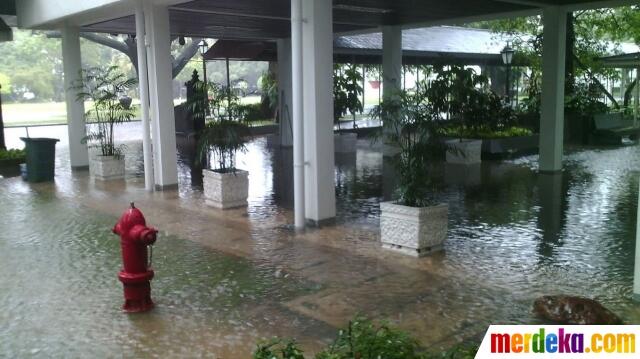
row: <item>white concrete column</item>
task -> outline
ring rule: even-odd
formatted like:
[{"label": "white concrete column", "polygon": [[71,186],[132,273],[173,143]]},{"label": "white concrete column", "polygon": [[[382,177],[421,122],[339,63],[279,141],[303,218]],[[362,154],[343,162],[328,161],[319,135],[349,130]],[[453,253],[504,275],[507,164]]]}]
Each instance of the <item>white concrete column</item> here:
[{"label": "white concrete column", "polygon": [[304,135],[305,165],[305,214],[307,221],[315,225],[321,225],[334,219],[336,214],[334,175],[333,111],[333,47],[332,2],[325,0],[304,0],[303,5],[303,62],[304,71],[303,80]]},{"label": "white concrete column", "polygon": [[304,105],[303,88],[303,20],[302,0],[291,0],[291,35],[292,99],[293,160],[294,194],[294,224],[296,229],[303,229],[305,226],[306,196],[305,185],[304,127],[303,110]]},{"label": "white concrete column", "polygon": [[566,11],[559,7],[546,7],[543,12],[544,33],[543,46],[541,118],[540,134],[539,171],[544,172],[553,172],[562,170],[564,127],[564,101],[566,41]]},{"label": "white concrete column", "polygon": [[81,77],[81,54],[79,36],[79,28],[66,25],[61,28],[64,78],[64,82],[68,128],[70,163],[72,168],[76,169],[87,168],[89,164],[88,150],[87,145],[82,143],[86,135],[85,115],[84,104],[82,100],[78,101],[76,91],[71,88]]},{"label": "white concrete column", "polygon": [[156,190],[176,188],[178,183],[177,174],[177,161],[174,112],[172,84],[172,71],[170,46],[171,42],[169,19],[169,12],[167,6],[159,6],[146,2],[144,10],[147,39],[149,45],[148,52],[149,89],[152,128],[154,171]]},{"label": "white concrete column", "polygon": [[139,90],[141,106],[141,120],[143,136],[143,154],[144,166],[145,188],[148,191],[153,191],[154,187],[153,160],[151,143],[149,113],[149,89],[148,74],[146,38],[144,15],[143,0],[138,0],[136,3],[135,15],[136,27],[136,34],[138,65],[138,74]]},{"label": "white concrete column", "polygon": [[383,99],[387,98],[398,91],[402,89],[402,29],[398,26],[382,26],[383,46],[383,55],[382,59],[383,75]]},{"label": "white concrete column", "polygon": [[[633,299],[636,301],[640,301],[640,211],[639,209],[637,215],[636,237],[635,260],[634,276],[633,295]],[[640,193],[639,191],[638,208],[640,209]]]},{"label": "white concrete column", "polygon": [[292,61],[291,39],[279,39],[277,42],[278,66],[278,92],[279,106],[280,122],[279,126],[280,142],[281,146],[289,147],[293,146],[292,104]]}]

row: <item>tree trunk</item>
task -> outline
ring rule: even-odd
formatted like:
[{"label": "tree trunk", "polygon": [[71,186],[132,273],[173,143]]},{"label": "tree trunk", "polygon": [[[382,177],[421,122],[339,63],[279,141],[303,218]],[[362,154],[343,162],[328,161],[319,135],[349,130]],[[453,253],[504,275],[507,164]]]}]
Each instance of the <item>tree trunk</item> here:
[{"label": "tree trunk", "polygon": [[[137,73],[138,71],[136,39],[132,36],[128,36],[124,41],[119,40],[118,38],[96,33],[81,32],[79,36],[91,41],[114,49],[123,53],[129,58]],[[172,78],[175,78],[179,74],[189,61],[198,51],[198,47],[200,44],[202,39],[193,37],[191,42],[183,46],[182,50],[176,57],[172,59]],[[56,31],[50,31],[45,35],[49,38],[60,38],[61,36],[60,32]]]}]

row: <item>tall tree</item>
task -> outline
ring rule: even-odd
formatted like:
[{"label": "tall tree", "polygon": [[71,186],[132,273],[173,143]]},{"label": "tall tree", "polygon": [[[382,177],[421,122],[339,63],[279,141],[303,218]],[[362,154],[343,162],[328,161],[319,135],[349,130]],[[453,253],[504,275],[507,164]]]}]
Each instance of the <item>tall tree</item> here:
[{"label": "tall tree", "polygon": [[[616,76],[615,71],[603,67],[599,58],[610,53],[611,49],[610,43],[613,39],[598,24],[602,23],[611,26],[612,18],[610,8],[606,11],[588,10],[567,14],[567,41],[565,69],[565,83],[567,96],[572,96],[575,92],[576,83],[580,77],[583,82],[593,84],[605,96],[610,100],[614,107],[619,107],[617,100],[599,80],[599,76]],[[538,81],[542,77],[538,76],[541,70],[542,42],[544,35],[541,15],[529,17],[480,23],[473,25],[491,29],[496,32],[511,34],[515,38],[514,45],[518,50],[520,56],[525,57],[531,65]],[[640,40],[640,30],[637,36]]]},{"label": "tall tree", "polygon": [[[124,37],[104,34],[85,32],[80,33],[81,37],[91,41],[111,48],[121,52],[129,58],[137,73],[138,69],[136,37],[129,35]],[[203,38],[191,38],[191,40],[182,47],[175,55],[172,55],[172,78],[176,77],[193,57],[198,53],[199,45]],[[60,38],[61,34],[56,31],[47,32],[47,36],[51,38]]]}]

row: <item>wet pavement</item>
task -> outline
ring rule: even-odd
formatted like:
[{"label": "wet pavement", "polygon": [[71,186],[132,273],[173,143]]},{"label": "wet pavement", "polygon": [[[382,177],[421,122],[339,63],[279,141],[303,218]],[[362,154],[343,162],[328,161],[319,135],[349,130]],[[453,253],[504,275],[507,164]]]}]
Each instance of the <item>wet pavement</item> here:
[{"label": "wet pavement", "polygon": [[[248,357],[257,340],[277,335],[298,338],[311,353],[331,340],[337,328],[358,312],[388,319],[413,333],[426,347],[437,349],[480,338],[489,324],[539,323],[531,314],[531,302],[541,294],[585,295],[600,300],[630,323],[640,324],[640,306],[631,302],[640,156],[640,147],[568,149],[563,175],[537,174],[537,155],[467,167],[433,163],[434,197],[450,205],[449,230],[444,252],[419,260],[383,251],[379,245],[379,202],[392,196],[395,173],[391,162],[366,140],[359,140],[357,154],[336,156],[337,225],[295,234],[288,225],[292,222],[291,150],[268,149],[263,138],[254,139],[239,160],[239,167],[250,171],[249,207],[223,212],[204,206],[200,171],[191,169],[192,145],[180,138],[179,187],[177,191],[146,193],[143,188],[141,150],[135,123],[120,130],[127,145],[127,180],[104,183],[90,181],[86,172],[69,171],[66,145],[59,145],[56,183],[30,185],[17,178],[0,179],[0,310],[0,349],[9,357],[93,356],[158,357],[173,356],[239,358]],[[152,286],[157,308],[146,315],[126,315],[120,312],[122,291],[116,275],[120,265],[119,244],[110,229],[131,200],[144,212],[149,223],[162,230],[153,254],[156,273]]]}]

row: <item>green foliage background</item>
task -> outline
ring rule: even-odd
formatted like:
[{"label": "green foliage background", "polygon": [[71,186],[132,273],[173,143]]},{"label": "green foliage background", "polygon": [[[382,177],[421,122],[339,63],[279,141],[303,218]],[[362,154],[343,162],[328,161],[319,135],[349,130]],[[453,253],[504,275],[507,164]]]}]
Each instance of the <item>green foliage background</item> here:
[{"label": "green foliage background", "polygon": [[[21,102],[28,101],[23,95],[31,92],[36,97],[29,101],[36,102],[64,101],[63,68],[60,38],[48,38],[45,32],[13,29],[14,35],[14,41],[0,43],[0,83],[5,102]],[[82,64],[83,68],[101,67],[105,68],[116,66],[129,77],[136,77],[135,69],[126,55],[112,48],[81,38],[81,48]],[[230,67],[232,83],[241,80],[246,80],[250,86],[257,86],[259,77],[267,70],[267,63],[247,62],[231,62]],[[224,61],[210,61],[207,66],[208,80],[218,83],[226,83],[226,70]],[[177,83],[182,84],[189,80],[194,69],[202,74],[202,60],[198,53],[185,67],[175,79]],[[175,40],[172,44],[172,52],[175,56],[182,47]],[[210,45],[215,41],[209,40]]]}]

